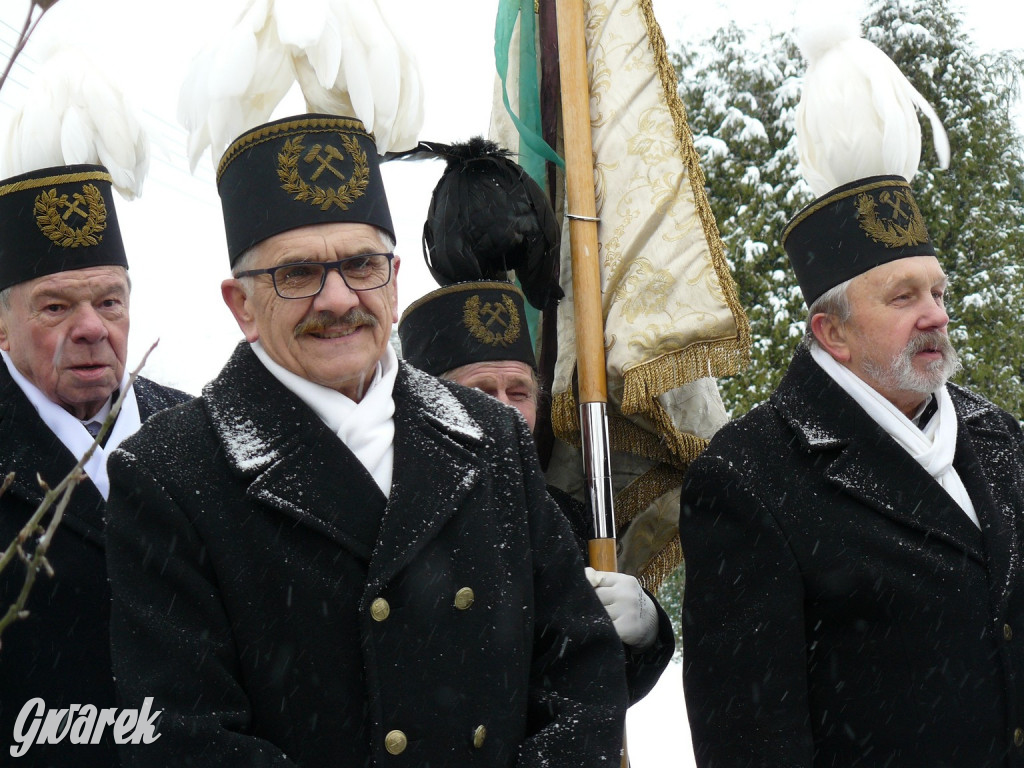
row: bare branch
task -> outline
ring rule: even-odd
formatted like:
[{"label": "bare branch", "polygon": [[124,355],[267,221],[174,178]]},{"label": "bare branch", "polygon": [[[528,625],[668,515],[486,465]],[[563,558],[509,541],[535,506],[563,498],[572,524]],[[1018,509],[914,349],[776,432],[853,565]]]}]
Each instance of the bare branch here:
[{"label": "bare branch", "polygon": [[[24,49],[31,35],[43,16],[58,0],[32,0],[29,6],[29,10],[18,39],[15,45],[5,68],[0,78],[0,89],[4,85],[12,69],[16,59]],[[33,19],[36,7],[40,8],[40,14]]]},{"label": "bare branch", "polygon": [[[24,608],[39,571],[44,570],[48,577],[53,577],[54,571],[46,556],[54,535],[61,522],[72,493],[76,486],[86,478],[83,468],[112,427],[117,418],[124,400],[150,355],[157,345],[157,340],[147,351],[139,364],[129,377],[128,385],[123,388],[90,447],[65,477],[52,490],[38,474],[37,480],[44,493],[44,497],[15,540],[8,546],[0,560],[0,575],[16,557],[25,563],[26,571],[24,582],[17,598],[0,619],[0,638],[6,628],[15,621],[26,618],[30,613]],[[30,556],[24,549],[24,544],[42,531]],[[0,494],[10,486],[14,479],[13,472],[5,478]],[[44,516],[56,504],[55,509],[45,529],[41,525]]]}]

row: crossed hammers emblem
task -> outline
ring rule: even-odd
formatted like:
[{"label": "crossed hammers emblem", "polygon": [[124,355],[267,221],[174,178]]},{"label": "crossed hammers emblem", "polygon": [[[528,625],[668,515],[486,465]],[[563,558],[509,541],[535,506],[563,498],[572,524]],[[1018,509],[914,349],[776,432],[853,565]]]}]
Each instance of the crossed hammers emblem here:
[{"label": "crossed hammers emblem", "polygon": [[508,328],[508,322],[502,317],[508,315],[508,310],[503,304],[489,302],[480,309],[480,314],[488,317],[484,324],[488,327],[492,326],[496,322],[500,324],[503,328]]},{"label": "crossed hammers emblem", "polygon": [[332,173],[340,180],[345,181],[344,175],[331,164],[331,160],[344,161],[344,155],[337,149],[330,145],[322,146],[318,144],[314,144],[304,158],[304,161],[308,164],[315,162],[319,162],[319,166],[313,173],[310,178],[311,181],[316,181],[322,174],[326,170]]},{"label": "crossed hammers emblem", "polygon": [[79,193],[74,193],[69,202],[66,196],[62,197],[58,202],[59,205],[63,205],[67,209],[62,215],[62,220],[67,221],[73,212],[83,218],[88,218],[89,214],[80,207],[82,205],[88,205],[83,195]]},{"label": "crossed hammers emblem", "polygon": [[905,201],[900,193],[892,193],[888,190],[883,192],[879,196],[879,201],[892,207],[892,219],[898,222],[902,220],[905,221],[910,219],[911,215],[903,210],[902,206]]}]

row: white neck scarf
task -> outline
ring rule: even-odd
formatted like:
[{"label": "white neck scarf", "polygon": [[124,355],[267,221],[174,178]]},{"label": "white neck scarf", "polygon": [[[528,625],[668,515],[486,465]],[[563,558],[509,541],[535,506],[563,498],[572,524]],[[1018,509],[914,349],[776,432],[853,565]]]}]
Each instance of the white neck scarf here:
[{"label": "white neck scarf", "polygon": [[[42,420],[61,441],[77,461],[84,455],[94,441],[82,421],[52,401],[18,371],[6,352],[0,352],[11,376],[36,410]],[[106,459],[123,440],[138,430],[141,423],[134,388],[130,388],[122,404],[121,409],[104,446],[97,446],[89,460],[84,466],[84,470],[105,501],[109,492],[109,480],[107,474]],[[110,400],[94,419],[102,421],[101,414],[109,413]],[[127,387],[129,375],[126,371],[121,382],[121,391]],[[53,486],[63,478],[44,478]]]},{"label": "white neck scarf", "polygon": [[826,373],[841,387],[940,484],[980,529],[980,524],[974,507],[961,479],[953,466],[957,437],[957,419],[949,394],[944,386],[934,392],[938,408],[923,430],[919,428],[889,401],[820,347],[811,348],[812,357]]},{"label": "white neck scarf", "polygon": [[309,406],[355,455],[371,475],[384,494],[389,496],[393,470],[394,444],[394,410],[393,389],[398,369],[397,356],[389,343],[372,380],[361,400],[357,403],[339,392],[309,381],[286,369],[271,359],[257,340],[251,344],[254,353],[274,377]]}]

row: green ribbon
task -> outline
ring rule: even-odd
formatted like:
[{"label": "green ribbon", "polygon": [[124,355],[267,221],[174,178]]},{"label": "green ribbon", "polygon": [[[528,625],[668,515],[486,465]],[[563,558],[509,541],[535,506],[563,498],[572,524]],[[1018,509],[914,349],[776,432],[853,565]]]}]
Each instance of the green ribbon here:
[{"label": "green ribbon", "polygon": [[[533,7],[534,0],[500,0],[496,19],[494,48],[496,68],[502,84],[502,95],[504,106],[520,136],[520,163],[538,183],[543,183],[544,161],[550,161],[564,169],[564,161],[542,137],[539,89],[537,74],[536,19]],[[515,114],[511,108],[507,86],[511,42],[517,18],[520,19],[519,94],[519,107],[521,115]]]}]

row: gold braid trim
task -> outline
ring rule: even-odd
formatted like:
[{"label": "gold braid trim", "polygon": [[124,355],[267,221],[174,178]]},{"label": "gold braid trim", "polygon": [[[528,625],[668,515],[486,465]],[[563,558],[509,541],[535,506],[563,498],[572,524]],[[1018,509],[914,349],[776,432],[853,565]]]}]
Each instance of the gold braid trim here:
[{"label": "gold braid trim", "polygon": [[[653,14],[652,0],[639,0],[638,6],[643,18],[688,178],[711,261],[736,328],[734,336],[698,342],[685,348],[636,365],[623,372],[622,414],[609,414],[609,440],[611,449],[660,463],[615,495],[616,521],[623,531],[658,498],[680,486],[686,467],[706,448],[707,440],[679,431],[657,399],[663,393],[705,376],[721,377],[738,373],[749,365],[751,338],[749,322],[739,302],[737,288],[726,262],[723,243],[705,189],[705,179],[677,89],[676,75],[667,57],[666,43]],[[655,592],[684,559],[677,535],[646,560],[637,577],[645,588]],[[572,445],[580,445],[580,427],[576,398],[572,390],[554,395],[550,414],[556,435]],[[625,416],[640,413],[655,424],[658,434],[642,428]]]},{"label": "gold braid trim", "polygon": [[[642,573],[636,577],[643,587],[652,593],[656,593],[662,584],[684,561],[684,557],[678,537],[676,537],[651,560],[644,568]],[[685,591],[685,573],[683,591]]]},{"label": "gold braid trim", "polygon": [[794,229],[809,217],[826,207],[852,196],[873,191],[880,188],[898,188],[910,190],[910,185],[902,179],[887,178],[882,180],[855,186],[833,194],[829,194],[812,202],[798,213],[787,225],[783,232],[782,239],[783,245]]},{"label": "gold braid trim", "polygon": [[112,178],[109,173],[98,171],[84,172],[27,179],[11,184],[0,186],[0,197],[22,191],[54,186],[71,183],[78,183],[88,181],[100,181],[112,183]]},{"label": "gold braid trim", "polygon": [[[647,415],[654,421],[660,433],[654,433],[638,426],[625,417],[609,412],[609,443],[612,450],[631,454],[653,461],[663,462],[683,470],[701,453],[708,444],[707,440],[675,429],[670,417],[655,400],[655,409]],[[579,447],[580,443],[580,429],[577,406],[572,393],[558,393],[552,398],[551,419],[556,436],[571,445]]]},{"label": "gold braid trim", "polygon": [[341,118],[305,118],[264,126],[240,137],[226,150],[218,165],[216,178],[218,185],[227,168],[236,157],[250,147],[278,139],[281,135],[301,132],[308,133],[325,133],[344,132],[363,136],[375,143],[373,135],[367,131],[361,121]]},{"label": "gold braid trim", "polygon": [[725,258],[724,247],[705,188],[705,179],[693,141],[684,106],[678,94],[678,84],[675,71],[668,58],[665,39],[653,13],[652,0],[639,0],[639,7],[644,19],[648,39],[653,52],[667,105],[673,120],[675,135],[681,150],[697,212],[701,220],[713,265],[721,284],[722,292],[736,324],[736,340],[727,346],[740,353],[745,361],[743,368],[749,363],[751,340],[749,322],[738,298],[738,291]]},{"label": "gold braid trim", "polygon": [[[656,398],[663,393],[705,376],[721,377],[735,374],[749,366],[751,339],[749,322],[739,302],[737,288],[726,262],[723,245],[705,189],[705,179],[687,121],[684,106],[678,95],[675,72],[668,59],[665,40],[653,13],[652,0],[639,0],[638,6],[643,16],[666,102],[673,121],[675,137],[679,145],[712,263],[736,327],[736,335],[692,344],[688,347],[636,365],[623,372],[623,389],[621,409],[623,414],[641,414],[653,421],[663,433],[658,437],[623,419],[609,418],[611,448],[682,467],[686,466],[706,447],[706,440],[678,431]],[[579,445],[579,423],[574,393],[569,392],[555,394],[552,404],[552,423],[556,435],[570,444]]]},{"label": "gold braid trim", "polygon": [[624,388],[621,407],[624,414],[651,413],[651,403],[660,395],[683,384],[704,377],[718,377],[734,375],[744,369],[749,363],[749,344],[738,338],[730,337],[724,339],[698,342],[687,347],[634,366],[623,372]]},{"label": "gold braid trim", "polygon": [[679,469],[663,464],[654,467],[632,481],[614,497],[616,526],[625,528],[656,499],[672,490],[681,486],[684,472]]},{"label": "gold braid trim", "polygon": [[[661,497],[681,486],[684,472],[679,469],[662,464],[654,467],[633,481],[619,492],[614,499],[617,530],[623,531],[642,513]],[[682,562],[682,552],[677,534],[657,551],[651,553],[635,575],[643,587],[655,593],[662,583]]]},{"label": "gold braid trim", "polygon": [[524,294],[514,283],[502,281],[475,281],[471,282],[462,282],[442,287],[423,295],[407,306],[399,321],[400,325],[405,319],[409,315],[419,307],[437,298],[454,293],[463,293],[472,291],[491,290],[505,291],[516,294],[525,300]]}]

